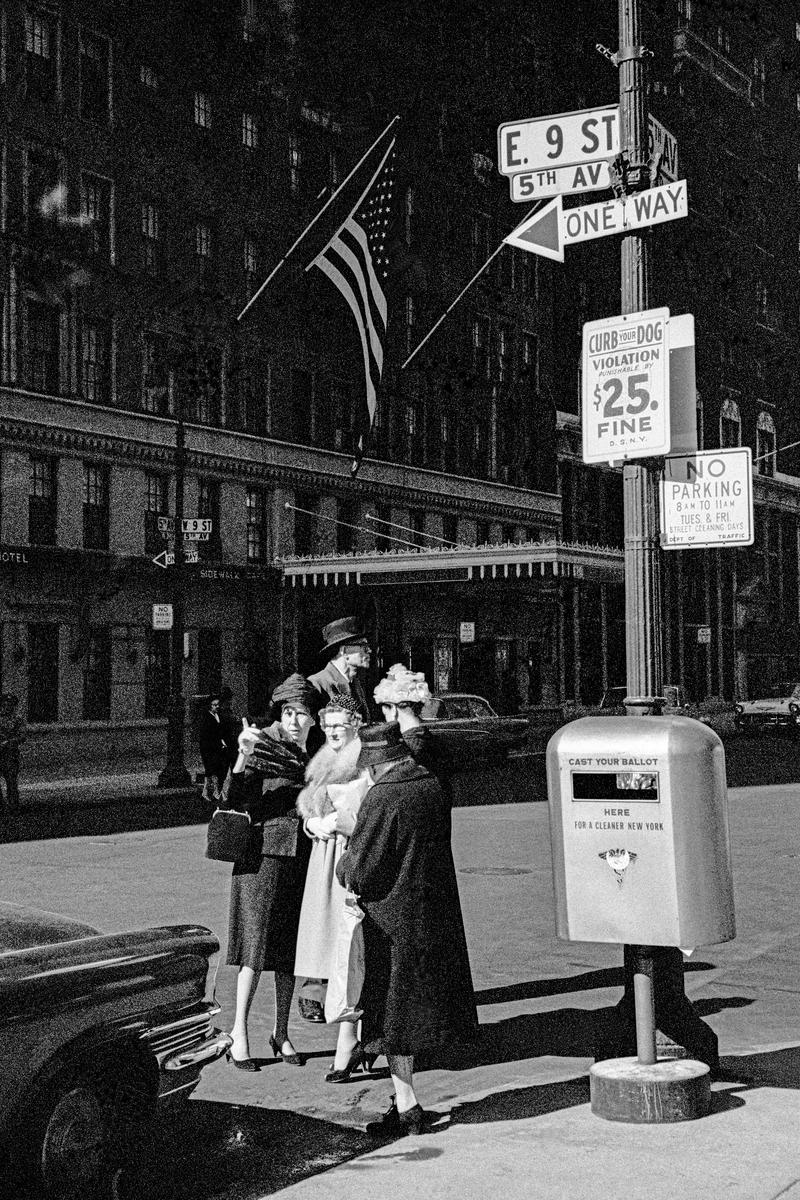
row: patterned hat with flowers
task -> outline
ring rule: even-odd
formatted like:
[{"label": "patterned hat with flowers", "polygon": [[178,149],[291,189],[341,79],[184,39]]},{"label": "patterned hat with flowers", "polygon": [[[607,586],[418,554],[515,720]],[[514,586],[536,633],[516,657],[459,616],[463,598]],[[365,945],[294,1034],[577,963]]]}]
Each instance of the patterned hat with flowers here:
[{"label": "patterned hat with flowers", "polygon": [[412,672],[402,664],[394,664],[387,672],[386,677],[379,682],[374,692],[374,699],[377,704],[395,704],[424,703],[431,698],[430,690],[422,672]]}]

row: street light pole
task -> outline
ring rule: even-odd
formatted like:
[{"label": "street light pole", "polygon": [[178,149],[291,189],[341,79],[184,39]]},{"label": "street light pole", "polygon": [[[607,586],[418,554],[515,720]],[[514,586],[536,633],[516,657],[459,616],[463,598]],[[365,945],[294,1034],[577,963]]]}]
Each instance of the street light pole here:
[{"label": "street light pole", "polygon": [[184,508],[184,490],[186,461],[183,388],[180,379],[175,390],[175,436],[174,471],[175,493],[174,530],[174,563],[166,569],[170,572],[173,616],[170,645],[170,688],[167,735],[166,762],[158,778],[158,787],[182,787],[191,785],[191,776],[185,765],[185,699],[183,690],[185,579],[185,566],[182,525]]},{"label": "street light pole", "polygon": [[[658,465],[642,460],[625,464],[623,471],[626,644],[626,708],[630,716],[658,715],[663,705],[661,568],[659,534]],[[717,1040],[712,1030],[701,1021],[685,995],[682,951],[675,947],[624,946],[626,993],[621,1006],[629,1017],[633,1005],[637,1052],[640,1064],[656,1063],[656,1027],[662,1034],[662,1054],[681,1058],[688,1048],[693,1056],[715,1066],[718,1060]],[[642,191],[650,186],[648,121],[649,53],[643,46],[641,0],[619,0],[619,50],[620,156],[617,173],[626,193]],[[621,251],[621,314],[645,311],[651,306],[651,280],[650,233],[633,232],[623,235]]]}]

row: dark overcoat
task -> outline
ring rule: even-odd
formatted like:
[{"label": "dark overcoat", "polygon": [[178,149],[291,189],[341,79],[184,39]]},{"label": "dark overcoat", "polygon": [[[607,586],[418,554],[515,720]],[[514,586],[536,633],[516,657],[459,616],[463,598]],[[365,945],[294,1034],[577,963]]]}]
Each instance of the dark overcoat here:
[{"label": "dark overcoat", "polygon": [[359,898],[364,911],[365,981],[360,1002],[363,1011],[361,1040],[367,1052],[414,1056],[453,1041],[473,1040],[477,1032],[477,1016],[469,961],[450,841],[450,808],[439,781],[411,759],[401,761],[369,790],[360,808],[355,828],[336,874]]},{"label": "dark overcoat", "polygon": [[337,693],[352,696],[358,704],[363,720],[368,723],[371,719],[370,707],[363,684],[358,675],[351,681],[346,678],[330,661],[324,668],[308,677],[308,681],[320,695],[330,701]]},{"label": "dark overcoat", "polygon": [[[265,777],[252,770],[229,776],[227,806],[249,812],[254,825],[253,847],[247,858],[234,864],[230,898],[228,947],[226,960],[228,964],[293,974],[300,912],[312,841],[303,833],[295,803],[303,783],[283,778]],[[281,741],[281,726],[277,722],[264,733]]]}]

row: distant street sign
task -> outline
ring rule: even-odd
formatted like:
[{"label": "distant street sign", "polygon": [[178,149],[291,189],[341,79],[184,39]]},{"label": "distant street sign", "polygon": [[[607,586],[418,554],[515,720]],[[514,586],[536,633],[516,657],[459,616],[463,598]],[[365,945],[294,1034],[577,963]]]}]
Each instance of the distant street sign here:
[{"label": "distant street sign", "polygon": [[724,545],[731,546],[751,545],[753,540],[752,453],[750,447],[733,447],[672,456],[665,459],[663,479],[661,483],[661,544],[664,549],[705,548]]},{"label": "distant street sign", "polygon": [[518,203],[528,203],[537,199],[543,199],[559,195],[573,194],[610,188],[608,161],[604,159],[586,163],[528,171],[512,176],[509,181],[511,200]]},{"label": "distant street sign", "polygon": [[184,531],[183,536],[184,541],[191,541],[195,542],[200,541],[210,541],[210,533],[206,532]]},{"label": "distant street sign", "polygon": [[583,461],[589,464],[667,454],[670,448],[669,359],[669,308],[660,308],[644,312],[617,316],[584,324],[582,364],[583,386],[582,420],[583,436]]},{"label": "distant street sign", "polygon": [[174,564],[174,553],[164,550],[151,559],[154,564],[164,568]]},{"label": "distant street sign", "polygon": [[498,166],[501,174],[510,176],[524,171],[591,161],[616,154],[619,148],[618,122],[618,104],[603,107],[503,123],[498,127]]},{"label": "distant street sign", "polygon": [[188,564],[195,564],[199,562],[199,552],[195,549],[184,549],[184,561]]},{"label": "distant street sign", "polygon": [[688,191],[686,181],[680,180],[620,198],[564,210],[560,194],[553,198],[506,237],[503,242],[563,262],[565,245],[615,234],[623,234],[632,229],[646,227],[688,216]]},{"label": "distant street sign", "polygon": [[710,645],[711,641],[711,626],[697,626],[697,643],[699,644]]},{"label": "distant street sign", "polygon": [[649,147],[651,159],[658,159],[657,182],[661,183],[667,181],[675,182],[679,179],[678,166],[678,150],[677,139],[650,113],[649,118]]},{"label": "distant street sign", "polygon": [[157,525],[159,532],[169,534],[174,532],[175,524],[174,517],[168,516],[159,516],[157,520]]},{"label": "distant street sign", "polygon": [[210,518],[204,518],[194,517],[192,518],[183,518],[181,524],[181,529],[183,534],[192,533],[211,533],[213,526],[213,520]]},{"label": "distant street sign", "polygon": [[152,628],[155,630],[171,630],[173,626],[173,606],[169,603],[154,603],[152,607]]}]

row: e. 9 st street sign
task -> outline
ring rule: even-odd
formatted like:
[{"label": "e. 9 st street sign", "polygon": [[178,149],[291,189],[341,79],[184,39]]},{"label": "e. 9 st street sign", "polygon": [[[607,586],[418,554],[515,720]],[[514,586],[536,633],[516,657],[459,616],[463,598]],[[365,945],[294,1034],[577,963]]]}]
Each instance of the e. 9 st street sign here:
[{"label": "e. 9 st street sign", "polygon": [[587,463],[611,462],[667,454],[671,443],[669,391],[669,308],[660,308],[643,312],[616,316],[586,323],[583,328],[583,352],[582,359],[583,391],[582,404],[583,460]]},{"label": "e. 9 st street sign", "polygon": [[618,123],[619,105],[613,104],[600,108],[583,110],[501,124],[498,129],[498,166],[501,174],[511,176],[532,169],[541,169],[589,162],[610,157],[619,151]]}]

